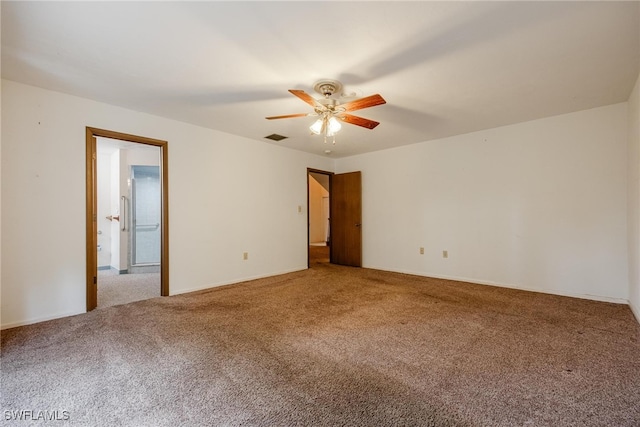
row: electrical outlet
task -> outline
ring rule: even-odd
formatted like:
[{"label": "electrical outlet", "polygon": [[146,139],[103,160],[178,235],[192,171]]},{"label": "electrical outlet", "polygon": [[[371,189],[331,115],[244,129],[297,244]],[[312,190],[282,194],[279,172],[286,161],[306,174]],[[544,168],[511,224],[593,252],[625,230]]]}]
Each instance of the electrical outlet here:
[{"label": "electrical outlet", "polygon": [[442,253],[442,257],[444,258],[448,258],[448,252],[447,250],[443,250]]},{"label": "electrical outlet", "polygon": [[243,260],[248,260],[248,252],[244,252],[243,255]]},{"label": "electrical outlet", "polygon": [[420,247],[419,252],[421,255],[424,255],[424,247]]}]

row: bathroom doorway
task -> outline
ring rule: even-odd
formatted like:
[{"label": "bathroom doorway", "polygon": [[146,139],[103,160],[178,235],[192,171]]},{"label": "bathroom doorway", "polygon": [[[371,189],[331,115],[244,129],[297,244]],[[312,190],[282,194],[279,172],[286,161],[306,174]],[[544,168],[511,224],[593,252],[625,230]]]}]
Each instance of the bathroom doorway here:
[{"label": "bathroom doorway", "polygon": [[168,294],[168,254],[167,151],[166,142],[91,128],[87,128],[87,310],[126,303]]}]

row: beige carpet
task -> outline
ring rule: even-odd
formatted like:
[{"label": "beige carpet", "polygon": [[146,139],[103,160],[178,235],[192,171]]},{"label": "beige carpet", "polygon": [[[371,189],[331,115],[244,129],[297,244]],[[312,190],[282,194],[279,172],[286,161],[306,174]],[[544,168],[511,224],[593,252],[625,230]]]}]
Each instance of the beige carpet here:
[{"label": "beige carpet", "polygon": [[2,410],[66,410],[70,420],[59,424],[90,426],[560,426],[640,426],[640,329],[627,306],[582,300],[363,269],[336,266],[315,261],[309,270],[178,296],[152,299],[2,332]]},{"label": "beige carpet", "polygon": [[98,272],[98,308],[102,308],[117,305],[158,297],[161,295],[160,273],[117,274],[114,272],[107,270]]}]

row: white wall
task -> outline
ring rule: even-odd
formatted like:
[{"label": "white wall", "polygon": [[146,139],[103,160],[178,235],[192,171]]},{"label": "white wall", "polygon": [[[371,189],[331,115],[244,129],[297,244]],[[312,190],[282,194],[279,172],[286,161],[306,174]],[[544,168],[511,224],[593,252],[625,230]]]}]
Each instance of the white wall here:
[{"label": "white wall", "polygon": [[[2,288],[1,284],[2,272],[2,222],[2,178],[3,174],[2,167],[2,114],[1,102],[0,104],[0,311],[2,306]],[[0,101],[2,98],[2,85],[0,85]],[[1,14],[1,7],[0,9],[0,16]],[[0,324],[1,327],[1,321]]]},{"label": "white wall", "polygon": [[[85,312],[85,127],[89,126],[153,138],[167,140],[169,160],[170,290],[172,294],[307,268],[306,184],[307,167],[325,170],[333,170],[333,160],[325,158],[76,97],[2,80],[2,248],[2,327],[8,327]],[[241,260],[244,251],[249,252],[249,260]]]},{"label": "white wall", "polygon": [[110,267],[111,263],[112,254],[111,243],[111,230],[113,222],[107,219],[107,216],[112,215],[111,204],[111,153],[100,152],[100,142],[98,142],[97,162],[97,205],[98,243],[99,248],[98,255],[98,268]]},{"label": "white wall", "polygon": [[[363,188],[363,263],[366,267],[513,287],[557,294],[623,302],[628,300],[626,202],[627,103],[606,107],[336,160],[336,173],[362,170]],[[442,250],[449,251],[449,259],[442,258]],[[425,255],[419,255],[419,247],[425,247]]]},{"label": "white wall", "polygon": [[[110,259],[110,266],[114,269],[119,271],[127,269],[127,264],[121,265],[121,255],[123,248],[121,248],[121,216],[122,218],[120,195],[120,166],[121,150],[118,150],[111,155],[110,161],[111,165],[110,207],[111,213],[120,217],[120,221],[112,221],[110,228],[110,249],[112,255]],[[124,251],[127,251],[125,246]]]},{"label": "white wall", "polygon": [[629,143],[628,148],[628,219],[629,237],[628,241],[629,259],[629,303],[636,317],[640,323],[640,76],[639,76],[628,102],[629,133],[628,138]]}]

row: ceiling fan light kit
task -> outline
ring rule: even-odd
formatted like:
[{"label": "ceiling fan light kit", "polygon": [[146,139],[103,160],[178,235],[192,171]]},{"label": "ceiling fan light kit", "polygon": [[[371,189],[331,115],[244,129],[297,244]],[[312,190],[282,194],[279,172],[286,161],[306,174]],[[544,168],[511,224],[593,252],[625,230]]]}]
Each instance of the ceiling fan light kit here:
[{"label": "ceiling fan light kit", "polygon": [[327,115],[323,115],[323,117],[319,119],[315,122],[309,128],[313,134],[319,135],[323,134],[327,136],[334,136],[342,127],[338,120],[335,117]]},{"label": "ceiling fan light kit", "polygon": [[332,96],[341,91],[344,86],[338,81],[334,80],[324,79],[315,83],[313,87],[316,92],[324,97],[320,99],[316,99],[301,90],[290,89],[289,92],[296,96],[314,108],[313,113],[302,113],[278,116],[265,117],[269,120],[309,116],[320,116],[309,128],[312,134],[323,135],[325,144],[327,141],[327,137],[333,137],[333,142],[335,145],[335,134],[342,128],[340,121],[371,129],[373,129],[380,123],[375,121],[350,114],[348,112],[384,104],[387,102],[378,94],[340,104],[338,99]]}]

